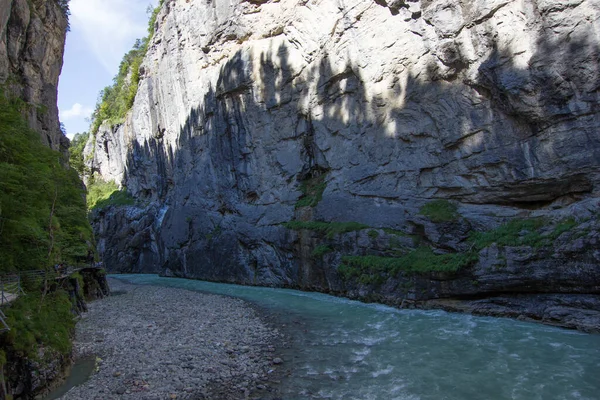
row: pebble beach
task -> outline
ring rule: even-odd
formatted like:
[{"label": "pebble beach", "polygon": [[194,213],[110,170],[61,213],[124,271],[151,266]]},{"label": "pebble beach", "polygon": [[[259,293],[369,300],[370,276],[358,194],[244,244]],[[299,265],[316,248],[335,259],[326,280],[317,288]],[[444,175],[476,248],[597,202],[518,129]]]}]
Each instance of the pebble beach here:
[{"label": "pebble beach", "polygon": [[163,287],[133,285],[109,278],[112,296],[89,304],[89,310],[77,324],[74,348],[75,359],[96,356],[96,369],[88,381],[71,389],[62,399],[69,400],[92,399],[142,399],[146,400],[179,399],[245,399],[274,398],[277,369],[283,361],[274,354],[281,334],[267,323],[252,306],[242,300],[221,296]]}]

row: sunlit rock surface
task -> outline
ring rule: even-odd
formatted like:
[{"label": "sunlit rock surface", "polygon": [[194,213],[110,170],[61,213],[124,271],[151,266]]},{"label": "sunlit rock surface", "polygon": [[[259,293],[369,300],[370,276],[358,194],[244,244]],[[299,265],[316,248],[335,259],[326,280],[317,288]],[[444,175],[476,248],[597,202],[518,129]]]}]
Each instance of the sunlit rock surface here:
[{"label": "sunlit rock surface", "polygon": [[[309,288],[366,298],[384,293],[381,301],[493,295],[500,293],[599,293],[599,270],[597,204],[600,163],[599,107],[600,3],[591,0],[453,1],[210,1],[166,1],[157,19],[154,36],[141,70],[141,80],[134,106],[122,126],[103,126],[89,146],[91,168],[127,187],[138,201],[138,211],[109,209],[96,218],[96,228],[107,268],[117,271],[161,271],[165,274],[241,283]],[[470,251],[469,232],[490,230],[509,220],[548,217],[550,226],[573,215],[579,225],[542,250],[483,249],[476,264],[451,277],[422,277],[412,288],[391,278],[386,288],[341,280],[338,270],[343,255],[394,255],[388,239],[367,236],[366,230],[327,238],[314,232],[289,230],[280,224],[294,219],[361,223],[373,228],[392,228],[415,236],[438,253]],[[459,225],[443,227],[419,215],[420,207],[435,199],[448,199],[458,206]],[[322,176],[326,185],[317,206],[296,208],[303,181]],[[311,258],[311,251],[325,242],[334,250],[322,259]],[[492,275],[480,272],[498,263],[510,267]],[[404,248],[418,246],[409,240]]]}]

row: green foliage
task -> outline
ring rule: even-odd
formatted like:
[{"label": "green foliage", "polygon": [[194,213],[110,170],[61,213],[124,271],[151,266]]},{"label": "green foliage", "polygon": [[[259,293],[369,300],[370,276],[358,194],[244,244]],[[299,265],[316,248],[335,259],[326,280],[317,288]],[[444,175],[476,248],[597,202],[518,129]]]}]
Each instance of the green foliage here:
[{"label": "green foliage", "polygon": [[368,236],[373,239],[375,239],[379,237],[379,232],[375,230],[371,230],[368,232]]},{"label": "green foliage", "polygon": [[64,16],[66,17],[67,21],[67,31],[70,31],[70,26],[69,17],[71,13],[70,10],[69,4],[70,0],[54,0],[55,2],[60,8]]},{"label": "green foliage", "polygon": [[474,249],[480,250],[495,243],[500,247],[513,246],[528,246],[536,248],[549,245],[561,235],[579,224],[574,218],[568,218],[560,221],[555,225],[553,230],[542,233],[541,231],[546,228],[551,224],[547,219],[541,218],[535,218],[533,219],[515,219],[495,229],[484,232],[475,232],[471,234],[470,239],[473,243]]},{"label": "green foliage", "polygon": [[112,193],[108,198],[97,201],[93,208],[96,209],[100,209],[105,208],[111,206],[119,206],[134,205],[135,201],[131,194],[124,189],[123,190],[119,190]]},{"label": "green foliage", "polygon": [[333,250],[330,246],[326,245],[319,245],[312,251],[311,256],[314,258],[320,258],[324,256],[324,255],[333,251]]},{"label": "green foliage", "polygon": [[126,114],[133,104],[139,82],[139,67],[145,55],[147,43],[143,41],[138,40],[132,48],[124,57],[120,65],[118,74],[113,79],[113,84],[104,88],[100,93],[98,102],[92,117],[91,133],[95,135],[103,122],[107,121],[112,125],[118,124],[123,122]]},{"label": "green foliage", "polygon": [[406,233],[401,231],[388,228],[383,228],[383,230],[386,234],[390,235],[403,236],[410,236]]},{"label": "green foliage", "polygon": [[134,198],[124,189],[120,190],[114,181],[105,182],[100,180],[96,180],[88,186],[87,206],[89,210],[96,209],[101,209],[113,205],[117,206],[132,205],[135,203]]},{"label": "green foliage", "polygon": [[311,221],[291,221],[283,224],[286,228],[296,230],[301,230],[303,229],[315,231],[325,234],[327,238],[332,238],[336,235],[348,232],[361,230],[369,228],[369,226],[355,222],[333,222]]},{"label": "green foliage", "polygon": [[83,292],[84,284],[84,280],[82,276],[79,272],[76,272],[70,275],[71,280],[72,279],[74,279],[77,281],[78,285],[78,291],[79,295],[83,298],[84,294]]},{"label": "green foliage", "polygon": [[449,272],[455,272],[476,262],[477,256],[475,253],[467,253],[435,254],[430,247],[420,247],[400,257],[362,256],[346,256],[342,258],[342,264],[338,270],[344,279],[356,278],[360,283],[381,283],[391,276],[396,276],[399,272],[412,273]]},{"label": "green foliage", "polygon": [[61,9],[65,16],[69,16],[70,14],[69,4],[70,0],[54,0]]},{"label": "green foliage", "polygon": [[60,262],[72,263],[80,256],[87,254],[87,243],[91,242],[92,234],[88,220],[84,199],[84,189],[76,171],[64,166],[65,161],[62,155],[46,147],[41,142],[38,134],[29,128],[20,111],[26,106],[21,100],[9,100],[0,92],[0,255],[0,272],[38,269]]},{"label": "green foliage", "polygon": [[140,78],[139,69],[148,49],[148,45],[154,33],[154,28],[157,15],[165,1],[161,0],[158,6],[151,12],[148,25],[148,36],[142,39],[138,39],[131,50],[126,54],[120,64],[118,73],[113,79],[113,84],[104,88],[100,93],[92,119],[91,132],[94,136],[98,131],[101,124],[106,121],[111,125],[115,125],[123,122],[126,114],[132,106],[137,92]]},{"label": "green foliage", "polygon": [[425,216],[429,218],[432,222],[448,222],[457,220],[459,216],[456,205],[446,200],[441,199],[432,201],[424,205],[420,210],[420,214]]},{"label": "green foliage", "polygon": [[557,238],[564,233],[572,229],[576,226],[578,225],[578,223],[574,218],[570,217],[560,221],[559,222],[554,228],[552,235],[553,238]]},{"label": "green foliage", "polygon": [[71,309],[71,303],[66,292],[60,290],[48,294],[44,297],[39,293],[31,293],[21,296],[6,309],[7,323],[12,329],[3,335],[2,340],[3,348],[8,348],[24,356],[34,359],[38,356],[37,352],[40,346],[46,346],[56,350],[63,354],[68,354],[71,350],[71,343],[70,338],[76,325]]},{"label": "green foliage", "polygon": [[526,246],[539,247],[547,240],[537,231],[548,223],[544,219],[538,218],[536,219],[515,219],[501,226],[496,229],[484,232],[476,232],[472,233],[470,239],[473,243],[476,250],[480,250],[495,243],[500,247],[509,246]]},{"label": "green foliage", "polygon": [[321,175],[316,177],[305,180],[301,182],[300,189],[303,193],[296,203],[295,208],[307,207],[314,207],[322,200],[322,196],[325,189],[326,188],[325,175]]},{"label": "green foliage", "polygon": [[164,0],[160,0],[159,5],[153,9],[149,6],[149,9],[148,9],[150,16],[148,23],[147,31],[148,33],[148,41],[154,35],[154,31],[157,17],[159,12],[161,8],[164,3]]},{"label": "green foliage", "polygon": [[[575,227],[578,223],[572,218],[566,219],[559,222],[552,229],[548,220],[540,218],[534,219],[515,219],[495,229],[489,231],[472,233],[469,240],[472,244],[471,250],[467,252],[446,254],[435,254],[430,247],[420,247],[405,254],[394,257],[366,256],[344,256],[338,271],[344,280],[355,279],[362,284],[379,284],[401,272],[409,273],[454,272],[471,265],[478,261],[478,251],[495,243],[500,247],[509,246],[525,246],[538,247],[551,244],[559,236]],[[474,281],[474,286],[480,283]],[[546,232],[542,233],[545,228]]]},{"label": "green foliage", "polygon": [[69,149],[70,156],[69,160],[71,168],[78,172],[79,176],[82,177],[89,174],[88,170],[85,166],[83,153],[84,149],[90,135],[86,132],[84,133],[77,133],[71,141]]},{"label": "green foliage", "polygon": [[[27,293],[35,292],[39,292],[42,290],[45,277],[43,276],[32,276],[28,274],[23,274],[21,277],[21,285],[23,290]],[[50,277],[50,272],[48,274]]]},{"label": "green foliage", "polygon": [[87,206],[89,210],[94,208],[98,202],[103,201],[109,199],[111,195],[115,192],[119,191],[117,184],[113,181],[106,182],[101,180],[95,180],[89,184],[87,190]]}]

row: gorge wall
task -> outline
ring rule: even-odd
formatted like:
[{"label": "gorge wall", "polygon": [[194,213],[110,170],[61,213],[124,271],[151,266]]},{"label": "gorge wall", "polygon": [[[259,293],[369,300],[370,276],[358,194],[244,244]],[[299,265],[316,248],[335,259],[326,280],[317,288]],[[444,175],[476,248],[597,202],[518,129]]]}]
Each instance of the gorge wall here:
[{"label": "gorge wall", "polygon": [[412,0],[358,0],[202,1],[166,0],[158,16],[153,37],[140,73],[140,83],[132,110],[120,126],[104,125],[88,145],[90,169],[125,186],[137,201],[137,206],[101,209],[94,214],[96,238],[106,267],[115,272],[146,272],[219,281],[317,290],[408,307],[433,307],[535,319],[588,330],[600,329],[600,265],[599,237],[600,129],[600,4],[590,0]]},{"label": "gorge wall", "polygon": [[66,154],[69,142],[60,129],[58,116],[57,97],[58,80],[62,68],[65,39],[68,25],[67,17],[58,0],[0,0],[0,84],[12,95],[27,103],[26,113],[29,126],[40,134],[43,143],[54,150]]}]

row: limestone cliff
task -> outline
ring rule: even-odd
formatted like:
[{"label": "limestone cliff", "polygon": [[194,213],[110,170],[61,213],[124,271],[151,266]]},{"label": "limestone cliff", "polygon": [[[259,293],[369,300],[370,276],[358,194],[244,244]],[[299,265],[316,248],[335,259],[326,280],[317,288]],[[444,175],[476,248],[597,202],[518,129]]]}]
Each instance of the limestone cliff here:
[{"label": "limestone cliff", "polygon": [[[194,1],[166,0],[157,19],[154,36],[140,72],[141,80],[133,108],[122,125],[102,128],[95,137],[92,169],[126,186],[140,206],[98,211],[94,228],[107,268],[122,271],[150,271],[211,280],[320,290],[406,306],[432,306],[518,316],[569,325],[565,315],[578,308],[572,327],[600,328],[600,253],[596,250],[599,231],[600,129],[600,4],[591,0],[426,0],[400,1],[366,0]],[[415,271],[411,259],[447,266]],[[462,299],[452,305],[438,299]],[[436,207],[450,214],[438,218]]]},{"label": "limestone cliff", "polygon": [[0,84],[4,85],[11,94],[27,103],[27,118],[30,127],[39,133],[44,144],[55,150],[66,153],[68,148],[68,140],[62,133],[59,126],[57,100],[58,79],[62,68],[65,39],[68,23],[65,11],[56,0],[0,0]]}]

